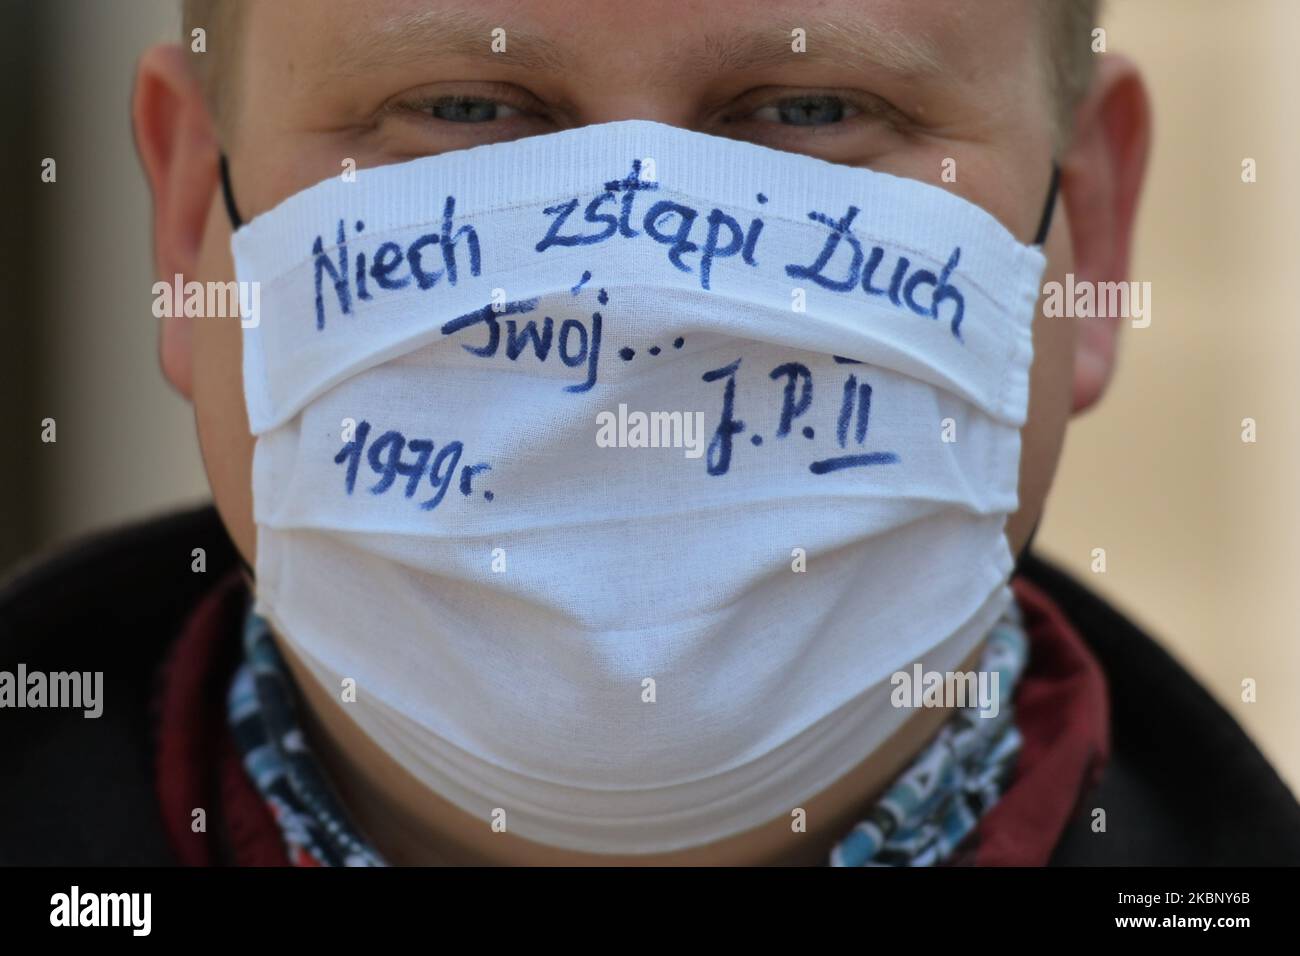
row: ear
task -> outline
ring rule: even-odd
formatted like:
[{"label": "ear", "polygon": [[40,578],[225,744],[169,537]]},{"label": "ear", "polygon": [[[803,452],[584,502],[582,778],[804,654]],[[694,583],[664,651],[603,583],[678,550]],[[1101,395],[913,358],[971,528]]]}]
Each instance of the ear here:
[{"label": "ear", "polygon": [[[1073,141],[1062,158],[1061,192],[1067,208],[1074,259],[1075,282],[1127,282],[1135,215],[1149,152],[1152,120],[1148,94],[1137,67],[1125,57],[1108,53],[1100,58],[1092,88],[1076,111]],[[1114,368],[1121,317],[1077,319],[1072,411],[1076,413],[1093,406],[1104,393]]]},{"label": "ear", "polygon": [[[153,202],[153,252],[156,277],[170,286],[178,273],[183,282],[196,275],[202,239],[217,178],[217,135],[198,78],[193,74],[185,50],[177,44],[156,45],[143,54],[138,64],[132,100],[132,114],[137,150],[151,189]],[[160,319],[159,352],[163,373],[174,388],[187,398],[192,398],[192,320],[182,317]]]}]

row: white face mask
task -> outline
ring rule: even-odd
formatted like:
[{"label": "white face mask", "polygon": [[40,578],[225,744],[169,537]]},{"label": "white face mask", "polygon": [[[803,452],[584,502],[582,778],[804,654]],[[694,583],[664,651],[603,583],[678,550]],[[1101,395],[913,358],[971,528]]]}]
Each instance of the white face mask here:
[{"label": "white face mask", "polygon": [[1026,418],[1033,318],[1044,257],[975,205],[930,185],[639,120],[594,126],[366,170],[308,188],[239,230],[232,241],[239,280],[261,282],[262,319],[244,333],[244,380],[254,451],[257,606],[336,701],[355,680],[355,700],[339,705],[379,747],[434,791],[488,825],[499,808],[511,833],[540,843],[596,853],[658,852],[712,842],[790,813],[869,755],[911,715],[890,705],[890,675],[902,669],[955,670],[1007,607],[1013,558],[1002,528],[1016,506],[1020,427]]}]

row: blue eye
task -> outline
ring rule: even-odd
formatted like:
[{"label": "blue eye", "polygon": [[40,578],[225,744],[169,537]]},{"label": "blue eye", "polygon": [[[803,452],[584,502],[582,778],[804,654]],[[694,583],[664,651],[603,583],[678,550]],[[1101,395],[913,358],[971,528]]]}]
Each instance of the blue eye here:
[{"label": "blue eye", "polygon": [[841,97],[822,95],[809,95],[784,99],[772,105],[762,107],[755,111],[755,117],[768,121],[795,126],[817,126],[838,123],[856,114],[855,108],[845,102]]},{"label": "blue eye", "polygon": [[434,118],[450,122],[473,124],[490,122],[510,117],[517,114],[516,110],[497,101],[489,99],[460,96],[450,96],[437,99],[426,107]]}]

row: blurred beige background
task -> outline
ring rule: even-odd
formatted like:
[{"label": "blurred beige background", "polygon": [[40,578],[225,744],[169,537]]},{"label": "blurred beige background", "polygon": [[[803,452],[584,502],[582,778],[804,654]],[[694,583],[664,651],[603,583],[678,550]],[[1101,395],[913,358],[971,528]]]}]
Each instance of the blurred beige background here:
[{"label": "blurred beige background", "polygon": [[[1147,329],[1124,328],[1117,378],[1102,405],[1073,424],[1037,543],[1041,551],[1118,605],[1164,642],[1249,731],[1295,792],[1300,792],[1300,529],[1300,310],[1295,295],[1300,249],[1300,57],[1300,4],[1292,0],[1111,0],[1103,20],[1110,49],[1133,55],[1146,73],[1155,107],[1155,145],[1139,220],[1132,279],[1152,283],[1152,322]],[[1257,161],[1258,182],[1243,184],[1240,165],[1247,156]],[[1241,421],[1248,416],[1258,423],[1257,443],[1241,442]],[[1091,551],[1106,548],[1107,573],[1091,573]],[[1242,703],[1241,684],[1248,677],[1257,683],[1257,703]]]},{"label": "blurred beige background", "polygon": [[[1292,295],[1300,250],[1300,114],[1299,1],[1290,0],[1110,0],[1104,23],[1110,48],[1130,53],[1145,67],[1156,108],[1156,145],[1139,223],[1133,279],[1152,282],[1152,326],[1125,330],[1120,369],[1107,400],[1074,425],[1038,541],[1040,548],[1138,620],[1168,646],[1240,720],[1291,784],[1300,792],[1300,642],[1296,638],[1300,609],[1300,512],[1294,497],[1300,467],[1300,312]],[[46,155],[59,158],[59,187],[36,191],[25,212],[41,224],[40,253],[74,267],[26,335],[35,364],[21,363],[33,386],[13,396],[25,415],[57,418],[59,442],[38,454],[35,505],[8,509],[0,573],[17,557],[79,533],[203,498],[207,494],[188,407],[164,385],[157,369],[150,289],[148,201],[129,135],[128,102],[134,57],[151,41],[178,36],[177,0],[62,0],[27,15],[36,37],[15,30],[11,45],[40,44],[41,56],[26,56],[38,73],[32,120],[39,156],[21,155],[23,177]],[[1250,156],[1258,163],[1258,183],[1241,183],[1241,161]],[[1244,416],[1258,421],[1258,443],[1239,440]],[[1107,573],[1090,572],[1092,548],[1106,549]],[[1258,703],[1241,703],[1241,681],[1258,683]]]}]

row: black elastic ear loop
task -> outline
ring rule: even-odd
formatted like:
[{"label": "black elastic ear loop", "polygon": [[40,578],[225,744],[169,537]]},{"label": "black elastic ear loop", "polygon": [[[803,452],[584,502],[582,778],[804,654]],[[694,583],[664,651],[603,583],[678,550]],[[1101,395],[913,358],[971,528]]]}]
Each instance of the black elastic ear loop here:
[{"label": "black elastic ear loop", "polygon": [[1032,244],[1038,246],[1042,246],[1046,240],[1051,224],[1058,194],[1060,178],[1060,166],[1053,160],[1052,167],[1052,172],[1047,199],[1037,231]]},{"label": "black elastic ear loop", "polygon": [[228,160],[224,152],[221,152],[219,161],[222,192],[227,213],[233,229],[238,230],[243,224],[243,220],[239,213],[235,203],[229,172]]},{"label": "black elastic ear loop", "polygon": [[[1055,160],[1052,164],[1052,173],[1046,202],[1034,240],[1033,245],[1042,246],[1046,239],[1049,231],[1059,190],[1060,169]],[[1031,549],[1042,519],[1035,522],[1025,543],[1016,557],[1011,577],[1021,574],[1031,555]]]}]

